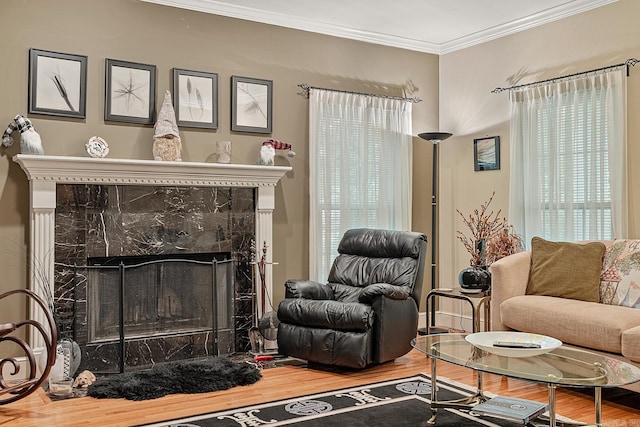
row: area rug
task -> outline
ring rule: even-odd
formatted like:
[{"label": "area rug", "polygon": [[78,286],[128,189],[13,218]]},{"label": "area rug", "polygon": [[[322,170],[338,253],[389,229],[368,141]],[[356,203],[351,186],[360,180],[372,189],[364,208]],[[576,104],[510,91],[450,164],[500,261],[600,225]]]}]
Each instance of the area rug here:
[{"label": "area rug", "polygon": [[[429,405],[432,384],[428,375],[422,374],[416,376],[362,386],[228,410],[144,425],[144,427],[241,427],[265,425],[274,426],[292,425],[307,427],[317,427],[334,426],[351,427],[426,426],[431,414]],[[498,427],[517,426],[522,424],[494,418],[474,416],[466,412],[450,409],[439,409],[436,426],[476,427],[481,426]],[[439,400],[449,400],[467,396],[471,393],[468,388],[439,378],[437,383]]]},{"label": "area rug", "polygon": [[171,394],[180,393],[187,394],[211,392],[256,383],[261,377],[260,371],[256,367],[243,363],[235,362],[225,357],[216,357],[201,361],[188,361],[170,362],[156,365],[148,370],[117,374],[99,379],[88,387],[87,396],[98,398],[123,398],[136,401],[156,398]]}]

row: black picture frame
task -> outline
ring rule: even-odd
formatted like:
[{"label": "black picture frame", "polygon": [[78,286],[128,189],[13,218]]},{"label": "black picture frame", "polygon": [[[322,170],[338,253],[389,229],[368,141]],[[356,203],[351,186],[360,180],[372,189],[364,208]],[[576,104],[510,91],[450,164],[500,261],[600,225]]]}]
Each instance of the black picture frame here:
[{"label": "black picture frame", "polygon": [[218,73],[213,73],[173,68],[173,102],[176,115],[177,125],[181,127],[203,128],[214,129],[218,129]]},{"label": "black picture frame", "polygon": [[500,136],[493,136],[491,137],[487,137],[474,139],[474,170],[477,171],[500,170]]},{"label": "black picture frame", "polygon": [[29,113],[74,118],[86,118],[86,111],[87,61],[87,56],[49,51],[39,49],[29,48],[29,72],[28,109]]},{"label": "black picture frame", "polygon": [[273,81],[261,79],[237,76],[231,76],[232,91],[231,102],[231,131],[272,134]]},{"label": "black picture frame", "polygon": [[105,104],[104,117],[105,121],[124,122],[142,124],[153,124],[155,119],[156,87],[156,66],[112,59],[105,59]]}]

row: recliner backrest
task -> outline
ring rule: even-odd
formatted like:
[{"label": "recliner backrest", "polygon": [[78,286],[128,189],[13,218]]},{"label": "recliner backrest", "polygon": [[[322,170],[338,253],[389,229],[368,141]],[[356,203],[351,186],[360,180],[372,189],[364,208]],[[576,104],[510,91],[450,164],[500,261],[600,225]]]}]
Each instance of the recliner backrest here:
[{"label": "recliner backrest", "polygon": [[328,277],[329,283],[339,283],[356,287],[363,287],[376,283],[386,283],[409,288],[413,298],[419,306],[424,270],[424,260],[426,252],[426,236],[422,233],[371,229],[353,229],[347,231],[342,238],[338,248],[339,255],[334,261]]}]

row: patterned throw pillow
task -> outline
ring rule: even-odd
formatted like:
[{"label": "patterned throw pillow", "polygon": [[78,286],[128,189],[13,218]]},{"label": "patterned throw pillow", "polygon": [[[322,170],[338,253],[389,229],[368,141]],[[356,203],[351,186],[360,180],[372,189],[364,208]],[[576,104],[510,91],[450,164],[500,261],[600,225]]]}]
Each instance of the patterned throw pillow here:
[{"label": "patterned throw pillow", "polygon": [[600,290],[600,302],[606,304],[623,306],[636,308],[640,308],[640,240],[622,240],[615,240],[607,249],[605,253],[601,277]]}]

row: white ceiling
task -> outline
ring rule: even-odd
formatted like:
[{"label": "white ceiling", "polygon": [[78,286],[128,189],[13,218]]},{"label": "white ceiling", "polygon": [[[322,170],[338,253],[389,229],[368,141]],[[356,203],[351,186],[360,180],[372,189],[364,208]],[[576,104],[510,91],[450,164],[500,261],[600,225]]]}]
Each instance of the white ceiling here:
[{"label": "white ceiling", "polygon": [[149,2],[258,22],[429,53],[443,54],[494,39],[608,4],[618,0],[141,0]]}]

